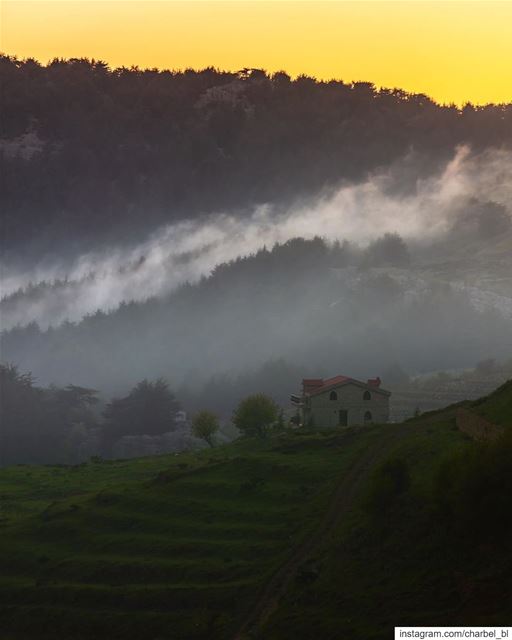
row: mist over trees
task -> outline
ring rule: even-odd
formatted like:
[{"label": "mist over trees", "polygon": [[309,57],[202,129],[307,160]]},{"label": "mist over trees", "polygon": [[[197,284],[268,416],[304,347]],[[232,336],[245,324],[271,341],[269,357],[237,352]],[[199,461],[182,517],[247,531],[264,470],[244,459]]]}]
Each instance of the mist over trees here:
[{"label": "mist over trees", "polygon": [[161,378],[153,382],[145,379],[138,383],[125,397],[113,399],[106,407],[103,413],[105,424],[105,435],[111,441],[125,435],[160,435],[170,430],[173,424],[172,420],[180,406],[167,382]]},{"label": "mist over trees", "polygon": [[36,385],[34,377],[29,373],[22,373],[13,365],[0,364],[0,466],[16,463],[72,462],[82,439],[86,437],[88,431],[97,425],[97,419],[92,409],[98,401],[96,390],[70,385],[63,388],[52,386],[45,388]]},{"label": "mist over trees", "polygon": [[[397,236],[385,236],[363,250],[348,243],[327,243],[319,238],[309,241],[297,239],[218,266],[211,275],[196,285],[186,285],[171,295],[138,303],[126,303],[110,313],[97,312],[76,323],[68,322],[43,330],[33,323],[4,332],[1,337],[2,357],[33,373],[44,383],[75,383],[102,389],[107,394],[124,395],[138,380],[163,376],[197,409],[207,407],[223,416],[229,413],[240,396],[261,390],[285,401],[303,376],[342,370],[357,377],[380,373],[398,362],[406,372],[415,372],[471,366],[489,357],[511,357],[510,318],[491,308],[476,308],[468,293],[439,280],[426,281],[412,270],[419,256]],[[247,383],[234,388],[231,376],[247,377]],[[262,374],[251,379],[251,372],[261,369]],[[272,362],[266,376],[262,368]]]},{"label": "mist over trees", "polygon": [[124,436],[165,433],[179,400],[187,411],[212,410],[223,424],[244,397],[263,393],[284,407],[302,377],[343,373],[363,378],[388,372],[391,380],[407,380],[409,374],[472,366],[479,362],[512,357],[511,251],[512,105],[440,106],[426,96],[379,89],[368,83],[321,82],[253,69],[230,73],[214,69],[175,71],[111,69],[102,62],[81,59],[55,60],[45,65],[0,55],[0,79],[3,89],[0,152],[2,164],[2,264],[9,281],[0,303],[2,317],[1,352],[2,364],[2,454],[6,461],[65,461],[101,423],[104,446]]},{"label": "mist over trees", "polygon": [[[99,391],[70,384],[64,387],[53,385],[45,387],[39,385],[32,374],[22,372],[14,365],[0,363],[0,467],[8,464],[47,463],[71,464],[81,462],[99,454],[111,457],[113,445],[125,436],[143,435],[150,436],[161,435],[175,430],[175,417],[180,405],[166,381],[162,379],[151,381],[145,379],[136,384],[125,397],[111,399],[105,406],[105,398],[99,398]],[[206,435],[210,440],[218,427]]]},{"label": "mist over trees", "polygon": [[[13,260],[22,252],[25,259],[33,258],[58,245],[60,254],[71,253],[104,242],[120,242],[165,223],[223,209],[242,213],[260,202],[293,202],[347,179],[356,180],[414,150],[422,153],[422,173],[427,174],[450,156],[458,144],[468,144],[477,151],[489,147],[512,146],[512,105],[441,107],[424,95],[408,94],[400,89],[377,89],[370,83],[319,82],[303,75],[293,80],[286,74],[251,70],[229,73],[214,69],[175,71],[132,68],[110,69],[104,62],[82,59],[54,60],[46,65],[5,55],[0,58],[0,82],[3,88],[0,148],[3,164],[2,194],[3,254]],[[404,170],[402,189],[407,188],[408,176]]]}]

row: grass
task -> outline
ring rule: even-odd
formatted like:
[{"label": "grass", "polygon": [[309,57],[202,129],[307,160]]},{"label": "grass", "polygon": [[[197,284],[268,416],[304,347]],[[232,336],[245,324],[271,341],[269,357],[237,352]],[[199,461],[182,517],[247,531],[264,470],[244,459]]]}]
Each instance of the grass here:
[{"label": "grass", "polygon": [[[269,579],[303,541],[313,534],[329,506],[335,489],[366,451],[382,451],[350,509],[298,571],[277,608],[257,637],[268,639],[386,638],[397,624],[511,624],[512,603],[507,585],[512,576],[512,555],[508,550],[461,545],[443,521],[433,517],[433,491],[440,462],[448,455],[476,446],[455,428],[455,409],[449,408],[402,424],[325,432],[276,434],[265,440],[244,440],[202,452],[128,460],[96,462],[74,466],[16,466],[0,470],[0,636],[2,640],[91,639],[232,639]],[[411,477],[404,494],[384,496],[388,502],[378,513],[369,511],[365,497],[379,479],[384,459],[400,459]],[[475,406],[480,410],[506,417],[507,399],[498,394]],[[395,433],[389,452],[384,443]]]},{"label": "grass", "polygon": [[[411,430],[390,453],[389,458],[404,461],[408,467],[411,483],[409,489],[373,512],[366,510],[364,491],[357,505],[310,562],[316,569],[315,580],[302,580],[298,577],[279,608],[263,630],[261,637],[270,640],[285,638],[288,630],[293,629],[293,639],[304,640],[319,636],[323,639],[382,639],[390,637],[394,626],[469,625],[512,625],[512,595],[508,586],[512,580],[512,547],[497,543],[491,538],[481,542],[470,535],[462,540],[438,513],[434,499],[437,474],[441,462],[455,453],[468,452],[478,446],[455,429],[455,410],[450,408],[409,422]],[[372,476],[367,480],[366,495],[371,488]]]},{"label": "grass", "polygon": [[495,424],[502,425],[508,427],[512,427],[512,380],[511,379],[491,394],[473,403],[472,407],[475,411]]},{"label": "grass", "polygon": [[171,628],[174,638],[222,638],[241,615],[269,576],[287,556],[290,548],[306,536],[327,507],[335,481],[347,470],[354,456],[379,434],[370,429],[358,438],[348,433],[292,435],[261,441],[244,441],[209,451],[133,460],[84,464],[74,467],[12,467],[0,471],[1,520],[0,527],[1,568],[0,587],[0,617],[3,631],[13,638],[52,637],[81,638],[146,638],[167,637]]}]

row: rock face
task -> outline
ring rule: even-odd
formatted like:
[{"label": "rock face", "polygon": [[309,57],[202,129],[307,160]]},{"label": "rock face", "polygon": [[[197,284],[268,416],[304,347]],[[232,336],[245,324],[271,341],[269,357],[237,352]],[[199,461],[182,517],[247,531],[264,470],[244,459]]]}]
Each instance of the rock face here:
[{"label": "rock face", "polygon": [[124,436],[115,443],[112,450],[113,457],[118,458],[127,458],[156,455],[159,455],[172,452],[179,452],[187,450],[203,448],[206,446],[204,442],[191,436],[188,428],[181,428],[156,436],[144,435]]}]

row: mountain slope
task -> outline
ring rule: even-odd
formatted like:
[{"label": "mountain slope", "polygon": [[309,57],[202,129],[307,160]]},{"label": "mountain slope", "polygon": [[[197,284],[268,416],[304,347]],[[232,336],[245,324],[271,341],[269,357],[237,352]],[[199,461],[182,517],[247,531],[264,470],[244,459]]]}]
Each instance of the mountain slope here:
[{"label": "mountain slope", "polygon": [[195,455],[168,456],[126,462],[94,463],[77,467],[13,467],[0,472],[2,499],[0,605],[3,630],[14,637],[32,637],[103,638],[132,638],[159,637],[172,627],[177,638],[222,638],[252,600],[260,586],[287,555],[290,545],[299,544],[325,509],[336,478],[345,472],[353,456],[379,435],[375,431],[370,433],[356,440],[352,434],[275,439],[270,442],[244,442]]},{"label": "mountain slope", "polygon": [[477,413],[498,425],[508,427],[512,427],[512,380],[509,380],[490,395],[478,401],[472,403],[472,406]]},{"label": "mountain slope", "polygon": [[[411,432],[399,443],[384,465],[376,466],[370,474],[358,505],[341,521],[339,526],[304,564],[275,613],[262,628],[261,638],[276,640],[287,637],[287,632],[293,629],[293,637],[305,640],[313,638],[389,638],[394,626],[465,625],[510,625],[512,621],[512,597],[508,586],[512,578],[512,518],[508,507],[512,488],[512,439],[506,437],[490,444],[477,443],[461,435],[455,428],[455,407],[407,422]],[[512,391],[509,383],[497,394],[503,402],[512,400]],[[481,406],[494,404],[492,395]]]},{"label": "mountain slope", "polygon": [[[467,367],[485,359],[511,357],[510,318],[486,303],[485,291],[479,290],[479,309],[474,304],[475,291],[469,292],[450,286],[461,274],[436,263],[424,268],[414,266],[374,266],[360,264],[371,257],[366,253],[354,258],[350,246],[326,243],[318,238],[309,241],[297,239],[217,267],[210,277],[194,285],[184,286],[167,297],[122,305],[109,313],[97,312],[75,324],[67,322],[43,331],[33,324],[1,333],[2,358],[32,372],[42,384],[78,384],[111,394],[123,393],[141,379],[164,376],[176,387],[183,384],[195,391],[213,375],[246,373],[280,357],[311,371],[336,371],[341,363],[356,376],[382,372],[397,363],[408,372],[427,371]],[[23,305],[19,313],[29,314]],[[33,305],[39,305],[37,294]]]},{"label": "mountain slope", "polygon": [[[284,72],[270,76],[261,70],[233,73],[213,69],[177,71],[133,68],[109,69],[104,63],[87,59],[54,60],[43,66],[35,61],[0,55],[0,80],[6,91],[0,128],[0,154],[3,159],[3,217],[4,251],[15,259],[22,250],[27,260],[59,248],[66,254],[102,243],[119,242],[167,222],[217,211],[245,210],[255,203],[292,202],[345,180],[356,179],[415,150],[421,153],[420,172],[425,176],[457,146],[466,143],[479,150],[494,146],[511,148],[512,105],[467,106],[461,110],[436,104],[426,96],[377,88],[368,83],[318,82],[303,75],[292,81]],[[409,173],[404,170],[403,181],[408,182]]]},{"label": "mountain slope", "polygon": [[[455,407],[400,424],[339,431],[277,433],[262,441],[248,439],[200,453],[111,462],[97,461],[77,466],[15,467],[0,470],[0,612],[3,633],[11,640],[38,638],[151,638],[218,639],[252,636],[267,638],[386,638],[395,624],[510,624],[511,598],[506,586],[512,575],[512,551],[507,520],[497,521],[495,531],[465,526],[478,502],[472,494],[479,483],[453,485],[454,476],[446,473],[474,459],[486,464],[486,451],[455,429]],[[495,485],[505,493],[498,498],[507,499],[511,455],[504,448]],[[467,498],[470,511],[459,510],[460,496]],[[487,523],[492,522],[483,511],[476,514]],[[510,384],[502,393],[510,397]]]}]

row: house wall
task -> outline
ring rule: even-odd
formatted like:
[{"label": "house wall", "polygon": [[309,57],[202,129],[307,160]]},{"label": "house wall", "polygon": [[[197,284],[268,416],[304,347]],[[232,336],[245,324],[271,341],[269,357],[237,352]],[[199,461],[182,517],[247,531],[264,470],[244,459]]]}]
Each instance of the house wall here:
[{"label": "house wall", "polygon": [[[363,400],[364,393],[368,389],[349,383],[340,387],[329,390],[323,393],[308,397],[305,402],[303,419],[304,424],[308,425],[312,416],[316,428],[330,428],[339,426],[339,410],[347,410],[348,426],[364,424],[364,415],[369,410],[372,415],[372,423],[386,423],[389,419],[389,396],[370,390],[371,400]],[[330,400],[330,393],[334,390],[337,394],[337,400]]]}]

